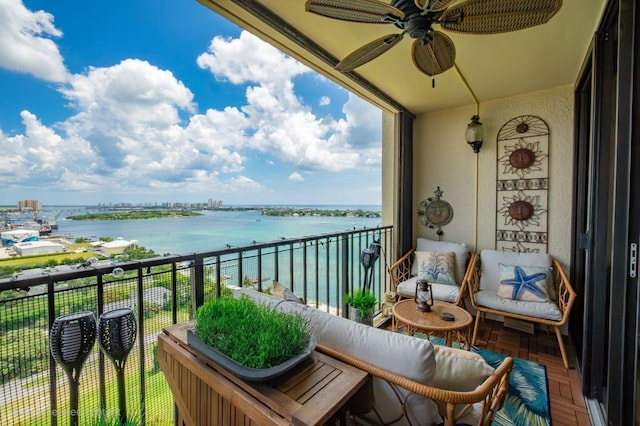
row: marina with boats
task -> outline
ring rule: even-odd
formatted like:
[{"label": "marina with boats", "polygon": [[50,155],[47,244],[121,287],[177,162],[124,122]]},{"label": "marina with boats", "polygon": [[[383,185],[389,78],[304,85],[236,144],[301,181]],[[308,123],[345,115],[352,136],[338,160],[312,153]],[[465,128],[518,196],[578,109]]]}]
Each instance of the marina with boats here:
[{"label": "marina with boats", "polygon": [[22,214],[10,214],[4,211],[0,223],[0,234],[2,241],[2,246],[10,246],[16,243],[38,241],[41,236],[49,236],[53,231],[58,229],[58,221],[50,222],[37,217],[37,213],[31,213],[27,218]]}]

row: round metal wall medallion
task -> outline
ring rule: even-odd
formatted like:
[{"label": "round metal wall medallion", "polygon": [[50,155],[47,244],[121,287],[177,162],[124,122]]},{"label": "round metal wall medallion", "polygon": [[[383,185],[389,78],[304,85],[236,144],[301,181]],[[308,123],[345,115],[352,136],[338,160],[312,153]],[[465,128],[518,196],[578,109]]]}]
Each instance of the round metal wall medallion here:
[{"label": "round metal wall medallion", "polygon": [[512,203],[509,207],[509,216],[516,220],[527,220],[532,217],[533,213],[534,213],[534,209],[531,203],[525,201],[519,200],[521,201],[516,201]]},{"label": "round metal wall medallion", "polygon": [[529,149],[525,148],[521,148],[512,152],[509,157],[509,164],[513,167],[517,169],[525,169],[530,167],[534,163],[535,159],[535,154]]},{"label": "round metal wall medallion", "polygon": [[525,133],[528,131],[529,127],[527,123],[523,122],[516,126],[516,132],[519,133]]},{"label": "round metal wall medallion", "polygon": [[437,234],[440,238],[443,235],[442,226],[446,225],[452,221],[454,212],[451,204],[441,199],[443,192],[438,186],[435,192],[434,190],[435,197],[430,197],[424,200],[420,203],[418,213],[422,224],[430,228],[437,228]]},{"label": "round metal wall medallion", "polygon": [[425,212],[425,217],[428,224],[435,226],[443,226],[451,222],[453,215],[453,210],[450,204],[443,200],[433,200],[426,205]]}]

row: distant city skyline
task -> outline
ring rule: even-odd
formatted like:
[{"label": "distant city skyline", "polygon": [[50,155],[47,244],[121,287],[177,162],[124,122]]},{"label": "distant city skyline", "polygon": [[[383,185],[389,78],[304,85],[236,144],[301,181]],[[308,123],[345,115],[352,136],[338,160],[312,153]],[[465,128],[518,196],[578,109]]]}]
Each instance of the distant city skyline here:
[{"label": "distant city skyline", "polygon": [[0,4],[0,151],[3,159],[0,169],[0,205],[11,205],[22,199],[39,199],[43,205],[95,205],[99,203],[176,202],[204,202],[210,199],[224,200],[224,205],[381,205],[381,111],[343,89],[192,0],[187,2],[113,1],[107,5],[82,1],[4,0]]},{"label": "distant city skyline", "polygon": [[90,204],[49,204],[39,203],[39,209],[34,209],[30,207],[20,208],[20,202],[11,204],[0,204],[0,211],[5,211],[7,210],[28,212],[44,210],[53,207],[79,207],[116,208],[133,208],[156,207],[170,208],[173,207],[188,207],[192,208],[197,207],[215,208],[248,207],[302,207],[315,208],[331,206],[342,207],[373,207],[382,208],[381,204],[362,203],[364,204],[352,203],[345,204],[337,203],[242,203],[230,204],[224,203],[224,200],[207,200],[205,201],[173,201],[151,202],[114,202]]}]

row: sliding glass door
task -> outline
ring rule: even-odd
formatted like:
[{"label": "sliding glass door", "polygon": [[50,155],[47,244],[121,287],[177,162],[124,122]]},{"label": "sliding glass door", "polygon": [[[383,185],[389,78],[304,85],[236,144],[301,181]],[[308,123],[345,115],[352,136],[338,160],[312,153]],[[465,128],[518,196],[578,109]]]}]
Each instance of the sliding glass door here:
[{"label": "sliding glass door", "polygon": [[580,298],[572,315],[569,334],[577,350],[585,395],[597,402],[596,407],[608,424],[640,424],[635,420],[638,359],[638,288],[637,270],[640,233],[640,197],[639,112],[633,101],[638,98],[638,58],[634,56],[639,37],[635,25],[638,13],[636,0],[611,0],[608,5],[577,84],[575,94],[575,165],[573,250],[571,275]]}]

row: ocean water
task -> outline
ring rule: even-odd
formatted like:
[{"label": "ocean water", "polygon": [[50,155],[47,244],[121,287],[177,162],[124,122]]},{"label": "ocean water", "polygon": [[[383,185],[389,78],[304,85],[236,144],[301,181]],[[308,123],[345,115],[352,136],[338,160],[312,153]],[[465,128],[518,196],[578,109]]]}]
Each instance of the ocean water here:
[{"label": "ocean water", "polygon": [[[258,211],[204,211],[202,216],[168,219],[73,221],[61,216],[58,221],[59,225],[58,234],[69,234],[75,237],[89,237],[96,239],[101,237],[122,238],[126,240],[137,240],[138,244],[154,251],[159,255],[170,254],[182,254],[220,249],[228,244],[232,246],[243,246],[255,243],[266,243],[276,240],[324,234],[348,230],[378,227],[382,223],[380,218],[308,216],[291,217],[286,216],[264,216]],[[380,207],[364,206],[317,206],[318,209],[347,209],[380,210]]]}]

